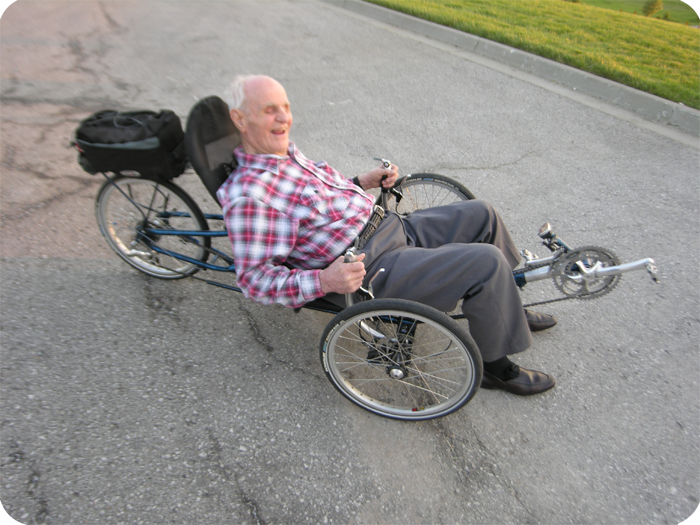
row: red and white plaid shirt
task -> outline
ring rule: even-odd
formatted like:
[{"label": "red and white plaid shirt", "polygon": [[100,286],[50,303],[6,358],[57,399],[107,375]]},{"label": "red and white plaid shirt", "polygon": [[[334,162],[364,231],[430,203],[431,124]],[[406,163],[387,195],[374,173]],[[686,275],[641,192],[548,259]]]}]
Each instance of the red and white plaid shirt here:
[{"label": "red and white plaid shirt", "polygon": [[375,199],[324,162],[315,163],[305,158],[290,141],[287,157],[246,154],[240,146],[234,152],[238,166],[216,193],[222,206],[226,227],[232,244],[238,284],[245,296],[263,304],[278,303],[290,307],[298,307],[325,294],[321,293],[320,270],[330,264],[349,247],[369,219]]}]

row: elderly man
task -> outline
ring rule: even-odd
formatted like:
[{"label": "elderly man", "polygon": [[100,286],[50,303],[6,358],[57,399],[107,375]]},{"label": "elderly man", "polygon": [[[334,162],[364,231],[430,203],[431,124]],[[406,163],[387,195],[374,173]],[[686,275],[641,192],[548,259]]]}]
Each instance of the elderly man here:
[{"label": "elderly man", "polygon": [[[234,152],[238,166],[218,191],[236,263],[238,283],[245,296],[264,304],[277,303],[293,308],[325,295],[353,293],[380,268],[387,269],[373,281],[375,296],[411,299],[448,312],[460,302],[484,362],[483,388],[495,388],[520,395],[538,394],[555,386],[553,377],[516,366],[507,356],[527,349],[532,343],[531,331],[545,329],[557,323],[553,317],[524,310],[511,272],[521,258],[498,213],[485,201],[474,200],[415,212],[405,218],[389,211],[371,236],[363,231],[372,217],[374,198],[364,192],[371,188],[392,187],[398,176],[398,167],[377,168],[350,180],[323,162],[311,162],[288,140],[293,118],[285,89],[271,77],[257,76],[236,77],[226,94],[232,120],[240,132],[242,143]],[[343,263],[343,255],[359,236],[362,240],[356,263]]]}]

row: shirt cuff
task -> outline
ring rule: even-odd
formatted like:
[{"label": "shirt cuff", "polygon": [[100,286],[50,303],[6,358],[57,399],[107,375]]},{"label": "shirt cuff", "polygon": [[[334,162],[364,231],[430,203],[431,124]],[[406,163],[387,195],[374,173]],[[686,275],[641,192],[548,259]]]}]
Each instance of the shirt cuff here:
[{"label": "shirt cuff", "polygon": [[301,294],[300,298],[302,303],[307,303],[325,295],[321,288],[321,270],[305,270],[303,274],[300,290]]},{"label": "shirt cuff", "polygon": [[321,270],[312,270],[311,273],[310,278],[313,279],[313,285],[314,291],[310,294],[314,296],[310,300],[316,299],[324,296],[325,295],[322,291],[322,288],[320,276]]}]

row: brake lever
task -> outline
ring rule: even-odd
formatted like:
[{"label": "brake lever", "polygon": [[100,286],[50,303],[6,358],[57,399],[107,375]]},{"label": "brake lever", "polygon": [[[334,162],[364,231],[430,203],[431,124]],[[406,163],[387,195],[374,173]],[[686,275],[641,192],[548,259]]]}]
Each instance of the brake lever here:
[{"label": "brake lever", "polygon": [[[375,160],[381,161],[383,169],[387,169],[391,168],[391,162],[387,159],[378,157],[374,157],[374,161]],[[381,183],[389,177],[385,175],[381,177],[380,184],[381,192],[383,193],[387,193],[393,189],[394,188],[385,188]]]},{"label": "brake lever", "polygon": [[357,261],[357,257],[354,251],[355,247],[353,246],[348,249],[344,255],[344,263],[353,263]]},{"label": "brake lever", "polygon": [[386,169],[390,168],[391,166],[391,162],[387,159],[378,157],[374,157],[374,160],[377,160],[382,162],[382,167]]},{"label": "brake lever", "polygon": [[[370,299],[374,299],[374,296],[372,283],[380,273],[384,272],[386,270],[384,268],[380,268],[369,281],[367,289],[361,286],[358,290],[359,291],[370,297]],[[352,263],[357,261],[357,257],[355,253],[355,247],[353,246],[348,249],[344,255],[344,263]],[[351,294],[345,294],[347,306],[351,306],[354,302]]]}]

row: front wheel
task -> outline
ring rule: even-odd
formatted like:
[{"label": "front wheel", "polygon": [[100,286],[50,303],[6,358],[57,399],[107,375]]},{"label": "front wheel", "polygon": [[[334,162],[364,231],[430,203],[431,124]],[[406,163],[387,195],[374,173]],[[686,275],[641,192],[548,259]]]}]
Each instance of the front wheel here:
[{"label": "front wheel", "polygon": [[392,200],[387,203],[388,209],[392,209],[399,214],[405,216],[417,210],[446,205],[456,202],[475,199],[475,195],[462,184],[448,177],[439,174],[419,173],[408,176],[398,188],[400,195],[394,195]]},{"label": "front wheel", "polygon": [[460,409],[474,396],[480,386],[483,370],[482,361],[476,345],[470,335],[452,319],[445,314],[425,305],[401,299],[377,299],[356,304],[339,313],[326,327],[321,340],[320,353],[325,373],[335,388],[352,402],[369,411],[388,418],[417,421],[441,417]]},{"label": "front wheel", "polygon": [[124,260],[133,267],[151,276],[166,279],[177,279],[193,275],[199,268],[196,264],[178,259],[157,250],[175,253],[203,262],[207,260],[210,241],[208,237],[189,235],[155,235],[148,230],[176,230],[205,231],[209,229],[201,210],[186,192],[172,183],[159,183],[146,179],[116,176],[107,180],[99,190],[95,205],[97,222],[110,247]]}]

